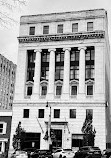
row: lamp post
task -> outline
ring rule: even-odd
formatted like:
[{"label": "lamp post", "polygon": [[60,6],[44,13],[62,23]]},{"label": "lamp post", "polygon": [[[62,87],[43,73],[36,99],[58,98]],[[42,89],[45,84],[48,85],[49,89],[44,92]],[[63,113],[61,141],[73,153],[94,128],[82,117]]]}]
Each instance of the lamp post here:
[{"label": "lamp post", "polygon": [[51,135],[51,107],[48,103],[48,101],[46,107],[50,107],[50,111],[48,125],[48,144],[49,146],[48,145],[49,150],[52,150],[52,146]]}]

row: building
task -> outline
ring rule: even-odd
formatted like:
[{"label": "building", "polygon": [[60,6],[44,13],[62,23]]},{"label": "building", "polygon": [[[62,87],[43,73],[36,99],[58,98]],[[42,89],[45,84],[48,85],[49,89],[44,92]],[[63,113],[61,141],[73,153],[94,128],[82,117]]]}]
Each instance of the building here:
[{"label": "building", "polygon": [[[82,145],[83,135],[81,131],[84,121],[89,113],[93,119],[93,126],[96,130],[95,145],[103,149],[110,146],[111,141],[110,112],[110,57],[108,37],[108,31],[107,12],[103,9],[96,9],[94,10],[89,10],[58,13],[22,16],[20,20],[20,33],[18,38],[19,44],[16,84],[15,87],[15,95],[13,108],[13,112],[11,134],[10,153],[13,149],[12,144],[13,135],[15,134],[15,130],[20,120],[22,126],[26,131],[26,143],[24,144],[24,148],[33,147],[44,149],[48,148],[48,141],[44,139],[47,129],[50,129],[50,124],[56,135],[56,141],[52,141],[53,147],[74,148]],[[48,107],[46,106],[48,101]]]},{"label": "building", "polygon": [[10,110],[0,110],[0,155],[3,153],[8,154],[10,139],[11,125],[12,115],[12,111]]},{"label": "building", "polygon": [[6,109],[10,110],[8,109],[12,109],[13,100],[14,94],[15,82],[16,66],[12,61],[10,61],[6,58],[0,54],[0,110]]},{"label": "building", "polygon": [[12,108],[14,93],[15,81],[16,65],[11,61],[10,61],[2,55],[0,53],[0,156],[3,153],[8,153],[9,146],[10,140],[11,125],[12,115]]}]

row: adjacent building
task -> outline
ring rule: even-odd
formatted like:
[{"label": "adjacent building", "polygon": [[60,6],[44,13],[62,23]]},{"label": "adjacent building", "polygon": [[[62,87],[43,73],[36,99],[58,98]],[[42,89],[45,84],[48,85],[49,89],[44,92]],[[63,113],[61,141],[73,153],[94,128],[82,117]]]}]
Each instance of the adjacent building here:
[{"label": "adjacent building", "polygon": [[10,139],[11,126],[12,114],[12,109],[14,94],[15,83],[16,65],[11,61],[10,61],[2,55],[0,53],[0,156],[3,153],[8,154]]},{"label": "adjacent building", "polygon": [[107,12],[103,9],[97,9],[93,10],[89,10],[68,12],[36,15],[22,16],[20,20],[20,33],[18,39],[19,43],[18,54],[17,72],[16,76],[15,93],[13,108],[12,126],[11,130],[10,153],[13,149],[12,144],[13,135],[20,120],[22,126],[26,131],[26,142],[23,148],[32,147],[43,149],[48,148],[48,141],[44,139],[48,126],[48,122],[56,135],[56,140],[52,142],[53,147],[74,148],[82,146],[83,136],[82,130],[83,123],[88,114],[90,114],[93,120],[93,126],[96,130],[95,145],[103,149],[110,146],[111,142],[110,101],[110,56],[108,36],[108,29]]}]

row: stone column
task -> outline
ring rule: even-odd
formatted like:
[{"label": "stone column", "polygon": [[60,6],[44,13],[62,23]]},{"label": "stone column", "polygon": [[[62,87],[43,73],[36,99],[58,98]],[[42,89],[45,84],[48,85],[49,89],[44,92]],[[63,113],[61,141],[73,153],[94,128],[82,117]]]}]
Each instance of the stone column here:
[{"label": "stone column", "polygon": [[69,87],[70,89],[69,85],[70,75],[70,52],[71,48],[63,48],[63,51],[65,51],[64,58],[64,74],[63,85],[62,98],[66,100],[68,100],[69,96],[69,91],[70,93]]},{"label": "stone column", "polygon": [[55,73],[55,53],[56,49],[53,48],[48,50],[50,52],[50,56],[49,69],[49,75],[48,88],[48,92],[47,99],[49,100],[53,100],[54,98],[54,87]]},{"label": "stone column", "polygon": [[31,99],[37,100],[38,98],[39,100],[40,90],[40,81],[41,67],[41,51],[43,50],[34,50],[34,52],[36,52],[35,66],[34,80],[33,93]]},{"label": "stone column", "polygon": [[82,95],[82,97],[84,93],[85,95],[85,53],[86,47],[79,47],[78,50],[80,50],[79,63],[79,95]]}]

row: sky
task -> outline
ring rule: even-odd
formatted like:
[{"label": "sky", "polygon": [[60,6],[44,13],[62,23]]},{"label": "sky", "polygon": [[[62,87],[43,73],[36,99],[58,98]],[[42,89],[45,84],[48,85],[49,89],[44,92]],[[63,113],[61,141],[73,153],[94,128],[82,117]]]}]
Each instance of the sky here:
[{"label": "sky", "polygon": [[48,13],[64,12],[84,10],[97,9],[103,8],[107,11],[108,15],[108,21],[109,39],[111,44],[111,0],[25,0],[27,1],[26,5],[22,7],[18,10],[15,11],[17,12],[10,13],[14,15],[13,16],[18,22],[18,23],[14,24],[9,25],[11,26],[5,27],[0,27],[0,54],[1,54],[16,64],[17,64],[18,46],[18,42],[17,37],[19,37],[19,21],[21,15],[32,15]]}]

